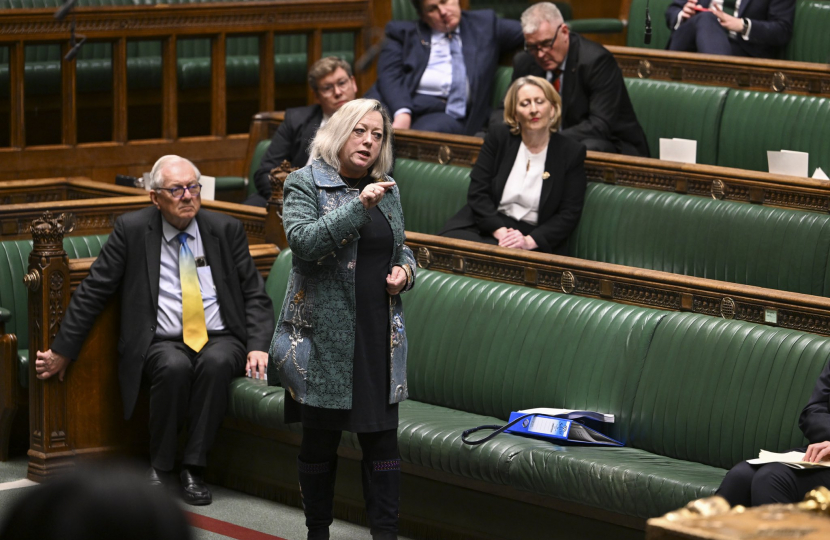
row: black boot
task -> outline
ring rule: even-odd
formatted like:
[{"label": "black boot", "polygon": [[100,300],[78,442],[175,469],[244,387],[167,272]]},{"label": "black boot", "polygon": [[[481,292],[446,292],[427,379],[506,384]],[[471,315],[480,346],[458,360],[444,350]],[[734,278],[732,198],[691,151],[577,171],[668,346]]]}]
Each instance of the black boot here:
[{"label": "black boot", "polygon": [[328,462],[312,464],[304,463],[298,459],[299,482],[308,531],[307,540],[329,540],[329,527],[333,521],[332,511],[337,463],[336,457],[332,462]]},{"label": "black boot", "polygon": [[399,503],[400,483],[400,459],[377,461],[369,463],[362,461],[362,473],[364,498],[370,526],[370,530],[373,540],[397,540]]}]

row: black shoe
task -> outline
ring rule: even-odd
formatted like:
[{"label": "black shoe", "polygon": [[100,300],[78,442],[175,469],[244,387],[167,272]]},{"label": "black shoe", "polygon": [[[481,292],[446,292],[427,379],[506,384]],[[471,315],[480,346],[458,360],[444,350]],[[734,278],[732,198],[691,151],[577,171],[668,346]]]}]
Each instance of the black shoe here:
[{"label": "black shoe", "polygon": [[207,505],[211,504],[212,500],[212,496],[210,491],[201,476],[184,467],[180,475],[182,499],[188,504],[196,506]]},{"label": "black shoe", "polygon": [[159,473],[156,469],[151,466],[148,471],[146,475],[147,480],[148,484],[152,487],[158,487],[160,488],[164,486],[164,483]]},{"label": "black shoe", "polygon": [[386,460],[368,462],[364,460],[361,462],[364,497],[371,535],[374,540],[397,540],[400,484],[400,459]]}]

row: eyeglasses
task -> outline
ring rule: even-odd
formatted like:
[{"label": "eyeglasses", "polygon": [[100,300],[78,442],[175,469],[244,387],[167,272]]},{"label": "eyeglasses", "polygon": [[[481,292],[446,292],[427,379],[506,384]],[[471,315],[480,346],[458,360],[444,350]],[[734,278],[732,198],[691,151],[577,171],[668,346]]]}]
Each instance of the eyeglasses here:
[{"label": "eyeglasses", "polygon": [[333,94],[335,87],[342,92],[346,90],[350,82],[350,78],[344,78],[337,81],[333,84],[329,84],[321,87],[317,90],[320,94],[325,96]]},{"label": "eyeglasses", "polygon": [[199,195],[202,185],[197,183],[198,184],[193,184],[186,187],[162,188],[155,188],[159,191],[165,191],[169,192],[171,196],[175,199],[179,199],[183,198],[186,189],[193,197]]},{"label": "eyeglasses", "polygon": [[538,55],[539,52],[546,52],[552,48],[558,36],[558,34],[564,23],[559,25],[554,34],[553,38],[538,43],[532,44],[525,43],[524,48],[525,51],[534,56]]}]

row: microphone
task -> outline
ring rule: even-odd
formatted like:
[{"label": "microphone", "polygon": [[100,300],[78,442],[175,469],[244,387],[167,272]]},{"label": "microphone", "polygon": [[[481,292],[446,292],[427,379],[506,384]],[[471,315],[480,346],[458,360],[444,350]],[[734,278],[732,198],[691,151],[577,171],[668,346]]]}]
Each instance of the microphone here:
[{"label": "microphone", "polygon": [[67,53],[64,58],[67,61],[72,61],[77,55],[81,47],[85,42],[87,37],[79,34],[76,37],[82,38],[78,41],[77,41]]},{"label": "microphone", "polygon": [[645,20],[644,43],[647,45],[651,43],[652,31],[652,26],[649,8],[649,0],[647,0]]},{"label": "microphone", "polygon": [[55,12],[54,17],[57,21],[62,21],[73,8],[78,0],[66,0],[60,8]]}]

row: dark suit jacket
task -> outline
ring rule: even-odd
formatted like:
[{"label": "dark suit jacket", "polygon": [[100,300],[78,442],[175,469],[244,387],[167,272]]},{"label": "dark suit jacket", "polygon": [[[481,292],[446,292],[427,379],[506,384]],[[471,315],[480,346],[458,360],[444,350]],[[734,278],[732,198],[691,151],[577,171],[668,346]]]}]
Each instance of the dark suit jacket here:
[{"label": "dark suit jacket", "polygon": [[[632,154],[649,157],[649,150],[645,134],[638,122],[619,68],[612,54],[601,45],[590,41],[571,31],[569,48],[561,92],[563,113],[560,133],[577,141],[596,139],[610,141],[620,153]],[[521,52],[514,57],[513,80],[526,75],[534,75],[544,78],[547,74],[527,52]]]},{"label": "dark suit jacket", "polygon": [[[119,378],[126,419],[132,415],[141,382],[144,359],[155,334],[157,318],[162,232],[162,218],[159,210],[153,206],[142,210],[125,214],[117,219],[112,233],[90,270],[73,295],[52,348],[56,352],[72,359],[76,358],[95,320],[110,296],[120,289],[121,299],[121,327],[119,343]],[[202,209],[196,217],[207,262],[211,269],[222,316],[228,331],[246,345],[248,351],[267,351],[274,326],[274,316],[271,301],[264,289],[264,283],[250,255],[246,236],[242,224],[232,217]]]},{"label": "dark suit jacket", "polygon": [[[499,19],[492,10],[462,11],[460,27],[463,53],[470,92],[468,99],[465,127],[466,134],[473,135],[484,125],[490,115],[493,84],[500,53],[520,47],[524,41],[519,21]],[[378,63],[378,80],[365,96],[380,100],[392,115],[401,108],[413,108],[412,100],[428,63],[430,52],[431,28],[421,21],[392,21],[386,25],[386,39]]]},{"label": "dark suit jacket", "polygon": [[[584,146],[557,133],[552,133],[548,147],[545,169],[551,176],[543,181],[539,207],[538,225],[530,234],[536,242],[540,252],[565,254],[568,237],[579,221],[583,206],[586,187],[584,168],[586,150]],[[497,212],[507,180],[516,159],[521,143],[521,136],[510,134],[508,125],[503,124],[489,129],[470,176],[471,180],[468,195],[468,204],[445,224],[445,230],[475,225],[483,232],[490,233],[504,225]]]},{"label": "dark suit jacket", "polygon": [[799,426],[810,444],[817,443],[830,440],[830,363],[827,364],[820,374],[808,403],[804,408],[799,419]]},{"label": "dark suit jacket", "polygon": [[272,137],[271,144],[262,159],[259,169],[255,172],[254,180],[258,194],[267,200],[271,197],[271,188],[269,178],[270,171],[280,165],[283,160],[289,160],[294,167],[304,167],[309,160],[309,147],[323,119],[323,112],[319,104],[287,109],[284,120]]},{"label": "dark suit jacket", "polygon": [[[795,0],[742,0],[738,14],[739,18],[748,18],[752,23],[749,39],[745,41],[739,37],[739,42],[748,55],[758,57],[775,58],[779,50],[789,42],[792,35],[795,7]],[[678,15],[685,4],[685,0],[673,0],[672,4],[666,10],[666,21],[669,28],[673,29],[676,23]],[[698,0],[699,5],[706,8],[710,6],[711,0]]]}]

